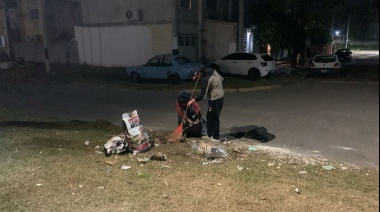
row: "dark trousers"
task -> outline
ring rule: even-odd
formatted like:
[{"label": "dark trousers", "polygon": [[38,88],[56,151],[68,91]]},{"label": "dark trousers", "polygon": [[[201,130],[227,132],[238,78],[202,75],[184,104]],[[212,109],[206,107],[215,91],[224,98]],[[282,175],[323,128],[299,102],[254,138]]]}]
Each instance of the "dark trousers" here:
[{"label": "dark trousers", "polygon": [[208,103],[207,122],[207,133],[209,137],[213,137],[215,139],[220,139],[220,121],[219,119],[221,111],[222,111],[224,98],[222,96],[222,98],[215,100],[209,100]]}]

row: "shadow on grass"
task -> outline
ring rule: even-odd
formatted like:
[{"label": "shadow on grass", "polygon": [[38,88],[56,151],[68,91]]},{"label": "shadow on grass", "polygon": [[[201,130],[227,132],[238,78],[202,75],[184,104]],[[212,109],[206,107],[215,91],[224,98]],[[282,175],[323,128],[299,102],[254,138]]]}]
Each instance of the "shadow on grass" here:
[{"label": "shadow on grass", "polygon": [[14,121],[0,122],[0,126],[3,127],[21,127],[28,128],[47,129],[51,129],[74,130],[95,130],[93,129],[102,130],[108,130],[118,132],[122,131],[122,127],[116,126],[109,122],[104,120],[99,120],[92,122],[83,121],[75,120],[70,120],[72,121],[64,122],[50,122],[28,121]]}]

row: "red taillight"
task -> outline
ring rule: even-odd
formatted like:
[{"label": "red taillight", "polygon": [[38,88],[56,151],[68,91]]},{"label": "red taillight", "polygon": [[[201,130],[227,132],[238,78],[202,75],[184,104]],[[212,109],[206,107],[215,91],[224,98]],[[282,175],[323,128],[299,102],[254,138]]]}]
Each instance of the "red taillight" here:
[{"label": "red taillight", "polygon": [[267,66],[267,62],[262,62],[259,64],[263,67],[266,67]]},{"label": "red taillight", "polygon": [[311,63],[310,67],[315,67],[315,64],[313,63]]},{"label": "red taillight", "polygon": [[335,67],[339,67],[339,63],[335,63],[334,66]]}]

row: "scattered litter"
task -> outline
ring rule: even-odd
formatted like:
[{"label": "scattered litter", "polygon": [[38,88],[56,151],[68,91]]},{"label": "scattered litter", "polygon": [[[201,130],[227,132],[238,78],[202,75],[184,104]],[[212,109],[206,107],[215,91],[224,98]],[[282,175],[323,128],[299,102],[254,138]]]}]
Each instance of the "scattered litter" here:
[{"label": "scattered litter", "polygon": [[170,166],[162,164],[162,166],[160,167],[165,168],[170,168]]},{"label": "scattered litter", "polygon": [[122,165],[121,168],[123,170],[130,169],[131,167],[132,166]]},{"label": "scattered litter", "polygon": [[38,187],[42,186],[42,184],[36,184],[37,188]]},{"label": "scattered litter", "polygon": [[4,165],[11,162],[12,159],[10,157],[9,161],[6,162],[0,165]]},{"label": "scattered litter", "polygon": [[60,151],[62,151],[62,149],[57,149]]},{"label": "scattered litter", "polygon": [[237,168],[239,171],[243,170],[243,166],[238,165]]},{"label": "scattered litter", "polygon": [[257,148],[253,146],[249,146],[248,150],[251,151],[257,151]]},{"label": "scattered litter", "polygon": [[83,188],[83,185],[79,185],[79,188]]},{"label": "scattered litter", "polygon": [[90,142],[89,141],[85,141],[84,143],[85,145],[89,145]]},{"label": "scattered litter", "polygon": [[101,147],[98,145],[94,147],[96,148],[94,149],[99,149]]},{"label": "scattered litter", "polygon": [[141,163],[147,163],[145,162],[149,161],[149,158],[145,157],[143,158],[137,158],[137,161]]},{"label": "scattered litter", "polygon": [[143,130],[143,126],[141,124],[139,116],[137,112],[137,110],[135,110],[129,113],[123,113],[122,115],[123,127],[125,134],[126,138],[129,142],[130,147],[134,149],[134,151],[142,152],[150,148],[149,138],[148,133]]},{"label": "scattered litter", "polygon": [[216,184],[219,186],[221,186],[221,183]]},{"label": "scattered litter", "polygon": [[334,168],[334,167],[330,165],[329,165],[322,166],[323,169],[328,170],[333,170]]},{"label": "scattered litter", "polygon": [[207,165],[213,163],[218,163],[222,162],[222,159],[220,158],[218,159],[216,159],[204,161],[203,160],[202,165]]},{"label": "scattered litter", "polygon": [[193,143],[192,146],[192,150],[196,153],[204,156],[207,158],[214,158],[227,157],[227,152],[221,148],[212,146],[209,144],[205,143],[201,143],[197,144],[198,143]]},{"label": "scattered litter", "polygon": [[166,161],[167,157],[166,155],[160,152],[158,153],[156,154],[158,155],[153,155],[150,157],[150,161],[151,160]]},{"label": "scattered litter", "polygon": [[105,152],[106,156],[110,156],[112,154],[118,153],[116,154],[118,154],[123,152],[127,150],[128,145],[125,140],[118,136],[114,136],[108,140],[104,146],[105,150]]},{"label": "scattered litter", "polygon": [[269,163],[268,166],[271,167],[275,165],[275,163]]},{"label": "scattered litter", "polygon": [[299,174],[307,174],[307,171],[299,171]]},{"label": "scattered litter", "polygon": [[113,166],[114,166],[114,163],[110,161],[106,161],[106,164]]},{"label": "scattered litter", "polygon": [[95,151],[95,153],[102,154],[104,154],[104,152],[100,151]]},{"label": "scattered litter", "polygon": [[164,182],[168,187],[168,184],[165,180]]},{"label": "scattered litter", "polygon": [[347,167],[341,167],[341,170],[347,170],[349,168]]},{"label": "scattered litter", "polygon": [[105,187],[104,186],[101,186],[97,187],[97,189],[105,189]]},{"label": "scattered litter", "polygon": [[300,190],[297,188],[295,188],[295,192],[298,194],[300,194]]}]

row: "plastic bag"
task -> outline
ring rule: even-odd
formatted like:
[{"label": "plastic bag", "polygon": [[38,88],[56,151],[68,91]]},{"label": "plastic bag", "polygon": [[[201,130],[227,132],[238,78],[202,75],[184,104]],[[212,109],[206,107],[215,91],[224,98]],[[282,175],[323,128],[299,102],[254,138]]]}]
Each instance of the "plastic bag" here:
[{"label": "plastic bag", "polygon": [[143,129],[137,110],[135,110],[129,113],[124,113],[122,114],[123,126],[125,133],[126,137],[128,137],[132,146],[134,151],[139,152],[145,151],[146,150],[150,147],[149,138],[148,134]]}]

